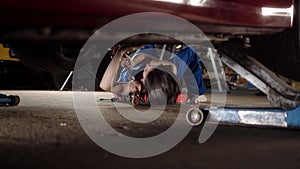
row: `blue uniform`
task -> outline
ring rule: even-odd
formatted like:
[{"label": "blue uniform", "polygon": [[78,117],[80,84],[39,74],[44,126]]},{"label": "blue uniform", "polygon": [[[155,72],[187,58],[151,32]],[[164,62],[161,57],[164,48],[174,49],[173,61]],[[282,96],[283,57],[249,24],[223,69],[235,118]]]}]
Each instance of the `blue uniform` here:
[{"label": "blue uniform", "polygon": [[[175,64],[177,68],[177,77],[179,78],[183,78],[185,82],[190,82],[195,78],[197,85],[197,86],[193,85],[193,83],[186,83],[186,86],[189,94],[196,94],[203,95],[206,90],[203,80],[202,75],[202,70],[200,62],[200,59],[193,49],[189,47],[185,47],[185,48],[177,52],[171,56],[168,60],[169,61]],[[135,55],[141,52],[148,54],[155,57],[158,57],[158,53],[154,50],[145,50],[148,49],[155,49],[154,45],[148,45],[138,50],[135,54]],[[130,70],[132,75],[133,75],[141,71],[142,71],[145,66],[144,63],[140,63],[134,67]],[[128,81],[128,75],[127,70],[123,69],[120,75],[120,77],[119,81],[125,82]],[[187,69],[189,68],[191,72],[192,73],[188,73]]]}]

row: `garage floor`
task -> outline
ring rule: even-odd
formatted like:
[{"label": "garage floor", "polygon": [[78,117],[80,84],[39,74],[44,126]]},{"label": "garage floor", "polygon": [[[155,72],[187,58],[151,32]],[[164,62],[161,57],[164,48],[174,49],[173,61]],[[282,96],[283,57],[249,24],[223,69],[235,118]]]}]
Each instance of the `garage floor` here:
[{"label": "garage floor", "polygon": [[[134,159],[122,157],[112,154],[104,150],[93,142],[86,134],[83,130],[77,118],[74,108],[72,92],[42,91],[1,91],[0,93],[18,95],[22,98],[19,105],[14,107],[0,107],[0,168],[96,168],[110,168],[114,169],[123,168],[170,168],[174,169],[191,168],[240,168],[246,169],[261,168],[284,168],[295,169],[300,167],[300,131],[293,129],[248,126],[226,125],[219,125],[215,132],[209,140],[202,144],[197,142],[202,126],[197,127],[193,127],[185,139],[172,149],[160,155],[148,158],[138,159]],[[163,116],[157,121],[143,128],[139,126],[135,126],[122,120],[116,113],[115,109],[111,107],[112,103],[108,101],[103,102],[98,101],[98,104],[103,105],[107,111],[104,113],[111,125],[119,131],[131,135],[140,135],[144,136],[156,134],[168,127],[172,121],[174,114],[170,113]],[[237,106],[271,107],[268,102],[265,96],[259,96],[251,94],[228,94],[226,105]],[[109,98],[110,96],[105,93],[96,93],[96,98],[104,97]],[[210,99],[210,94],[206,96]]]}]

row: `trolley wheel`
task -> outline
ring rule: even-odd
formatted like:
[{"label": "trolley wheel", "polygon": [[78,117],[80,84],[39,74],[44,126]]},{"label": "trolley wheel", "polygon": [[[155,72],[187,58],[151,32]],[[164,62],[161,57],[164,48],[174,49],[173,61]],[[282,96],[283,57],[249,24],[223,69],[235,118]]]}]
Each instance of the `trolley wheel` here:
[{"label": "trolley wheel", "polygon": [[20,97],[15,95],[9,95],[8,98],[12,101],[8,103],[8,105],[13,106],[15,106],[19,104],[20,102]]},{"label": "trolley wheel", "polygon": [[198,126],[199,125],[203,122],[204,118],[204,115],[202,111],[198,108],[191,108],[187,111],[186,118],[187,122],[192,125],[194,126]]}]

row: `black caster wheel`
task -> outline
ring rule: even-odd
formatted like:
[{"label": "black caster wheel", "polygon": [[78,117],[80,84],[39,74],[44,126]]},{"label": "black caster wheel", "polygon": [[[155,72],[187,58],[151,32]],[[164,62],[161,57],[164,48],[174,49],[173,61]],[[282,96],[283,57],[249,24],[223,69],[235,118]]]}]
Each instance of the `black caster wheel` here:
[{"label": "black caster wheel", "polygon": [[10,100],[10,102],[8,102],[8,105],[13,106],[15,106],[19,104],[20,102],[20,97],[15,95],[9,95],[8,97]]}]

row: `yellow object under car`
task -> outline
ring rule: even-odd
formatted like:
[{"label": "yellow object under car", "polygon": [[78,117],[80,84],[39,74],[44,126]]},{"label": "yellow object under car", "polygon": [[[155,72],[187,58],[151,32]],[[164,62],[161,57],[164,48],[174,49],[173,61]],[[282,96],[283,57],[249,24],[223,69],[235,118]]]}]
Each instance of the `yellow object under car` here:
[{"label": "yellow object under car", "polygon": [[6,60],[11,61],[19,61],[19,59],[10,57],[9,54],[9,48],[4,48],[2,44],[0,44],[0,60],[4,60],[8,61]]}]

